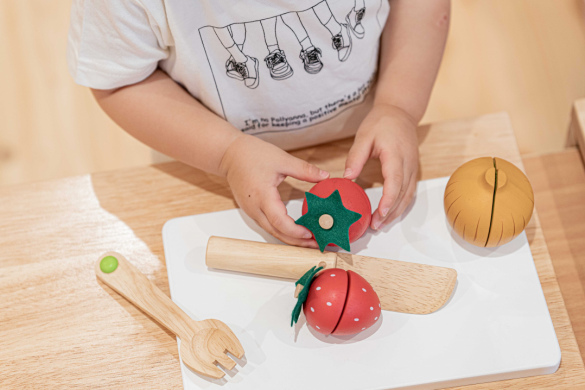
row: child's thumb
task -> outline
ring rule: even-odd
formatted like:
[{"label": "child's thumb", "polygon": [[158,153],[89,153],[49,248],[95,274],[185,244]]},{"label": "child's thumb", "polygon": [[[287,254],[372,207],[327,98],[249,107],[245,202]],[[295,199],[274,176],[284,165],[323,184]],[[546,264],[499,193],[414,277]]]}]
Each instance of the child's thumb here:
[{"label": "child's thumb", "polygon": [[371,149],[370,144],[364,141],[360,141],[356,139],[354,143],[350,149],[346,160],[345,169],[343,177],[352,180],[358,177],[362,170],[370,155]]},{"label": "child's thumb", "polygon": [[325,179],[329,177],[329,173],[325,171],[318,168],[318,167],[303,160],[292,156],[288,156],[291,157],[285,162],[285,166],[283,172],[285,175],[293,177],[297,179],[309,182],[318,182]]}]

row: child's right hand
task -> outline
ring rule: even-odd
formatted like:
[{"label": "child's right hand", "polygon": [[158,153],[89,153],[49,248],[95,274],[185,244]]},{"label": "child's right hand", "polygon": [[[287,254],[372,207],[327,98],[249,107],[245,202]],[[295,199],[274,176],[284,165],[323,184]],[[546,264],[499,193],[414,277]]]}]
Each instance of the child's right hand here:
[{"label": "child's right hand", "polygon": [[292,156],[276,146],[249,135],[241,135],[234,140],[227,149],[221,161],[220,170],[226,177],[238,205],[261,227],[276,238],[288,244],[306,247],[318,248],[317,244],[309,230],[297,224],[288,214],[277,188],[287,176],[310,182],[317,182],[329,177],[329,173],[307,162]]}]

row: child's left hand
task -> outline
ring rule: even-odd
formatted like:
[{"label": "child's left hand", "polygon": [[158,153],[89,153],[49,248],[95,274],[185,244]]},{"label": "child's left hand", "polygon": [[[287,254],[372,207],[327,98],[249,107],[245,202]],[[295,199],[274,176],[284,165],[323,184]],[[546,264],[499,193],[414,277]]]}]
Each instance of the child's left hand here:
[{"label": "child's left hand", "polygon": [[416,189],[418,168],[418,152],[417,125],[414,119],[405,111],[398,107],[384,104],[376,104],[363,121],[356,134],[355,141],[348,154],[344,177],[352,180],[358,177],[368,159],[374,157],[380,160],[384,180],[382,197],[376,210],[372,216],[371,227],[376,230],[382,227],[401,215],[412,200]]}]

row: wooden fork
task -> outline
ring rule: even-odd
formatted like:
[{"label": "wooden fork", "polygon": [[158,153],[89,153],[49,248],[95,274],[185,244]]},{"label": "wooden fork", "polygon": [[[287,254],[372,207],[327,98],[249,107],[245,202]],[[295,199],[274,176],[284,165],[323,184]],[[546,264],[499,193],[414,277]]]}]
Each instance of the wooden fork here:
[{"label": "wooden fork", "polygon": [[180,356],[185,365],[197,373],[219,379],[226,374],[214,364],[219,364],[228,370],[234,369],[236,362],[225,353],[229,352],[238,358],[242,358],[244,354],[244,349],[235,335],[227,325],[221,321],[213,319],[198,321],[193,320],[184,312],[167,296],[120,254],[115,252],[108,252],[101,256],[95,266],[95,271],[98,278],[137,307],[152,317],[181,340],[180,347]]}]

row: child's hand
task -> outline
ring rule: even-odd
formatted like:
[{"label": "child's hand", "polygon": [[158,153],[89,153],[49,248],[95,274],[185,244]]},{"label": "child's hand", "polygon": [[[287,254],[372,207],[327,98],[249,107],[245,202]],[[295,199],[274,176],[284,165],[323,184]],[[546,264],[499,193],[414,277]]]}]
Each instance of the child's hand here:
[{"label": "child's hand", "polygon": [[344,177],[350,179],[354,179],[358,177],[366,161],[371,157],[379,158],[384,179],[383,194],[378,207],[372,216],[371,225],[372,229],[378,229],[402,214],[406,208],[412,201],[417,182],[418,162],[418,143],[415,122],[408,113],[398,107],[380,104],[374,106],[359,128],[353,145],[348,155]]},{"label": "child's hand", "polygon": [[310,182],[317,182],[329,177],[329,173],[291,155],[277,147],[253,136],[243,135],[232,142],[226,151],[221,163],[220,169],[225,175],[238,205],[261,227],[269,233],[285,243],[300,246],[318,248],[317,244],[309,230],[299,225],[288,215],[277,188],[287,176]]}]

